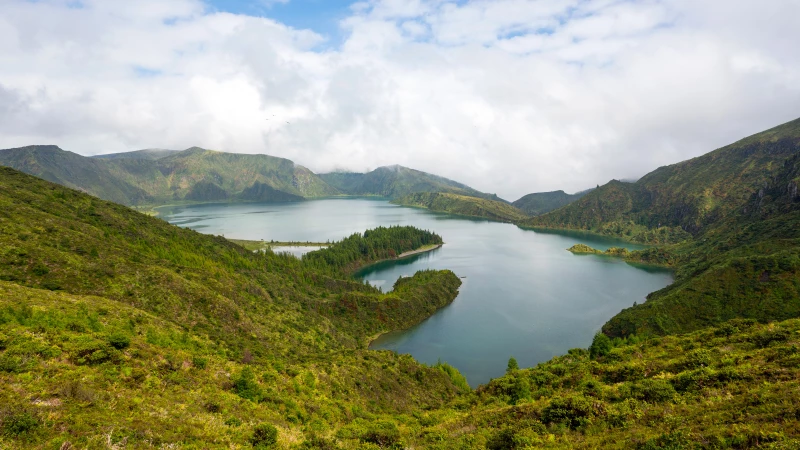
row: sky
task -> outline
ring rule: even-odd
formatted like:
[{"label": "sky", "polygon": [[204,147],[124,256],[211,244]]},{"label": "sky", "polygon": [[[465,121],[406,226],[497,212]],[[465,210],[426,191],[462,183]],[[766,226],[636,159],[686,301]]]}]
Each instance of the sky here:
[{"label": "sky", "polygon": [[700,155],[754,133],[800,117],[799,0],[365,0],[356,2],[320,0],[0,0],[0,149],[46,143],[85,155],[153,148],[183,149],[193,146],[238,153],[263,153],[288,158],[317,172],[337,170],[367,171],[383,165],[399,164],[444,176],[511,200],[528,193],[561,189],[571,193],[616,179],[635,179],[658,167]]}]

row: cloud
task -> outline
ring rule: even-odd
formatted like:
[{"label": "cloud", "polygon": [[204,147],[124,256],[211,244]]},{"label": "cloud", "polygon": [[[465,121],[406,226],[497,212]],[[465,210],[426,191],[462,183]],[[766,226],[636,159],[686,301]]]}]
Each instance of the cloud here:
[{"label": "cloud", "polygon": [[314,31],[294,29],[269,19],[214,11],[198,0],[140,1],[86,0],[77,7],[69,1],[0,0],[0,148],[50,142],[79,153],[90,154],[146,148],[185,148],[194,145],[241,153],[265,153],[290,158],[317,171],[345,168],[361,170],[397,163],[446,176],[511,199],[533,191],[560,189],[575,191],[616,178],[635,178],[659,166],[690,158],[800,115],[800,64],[794,44],[800,36],[792,18],[800,16],[800,4],[791,0],[777,0],[764,5],[744,0],[727,1],[724,8],[710,2],[676,1],[564,0],[372,0],[354,4],[341,24],[345,39],[333,48]]}]

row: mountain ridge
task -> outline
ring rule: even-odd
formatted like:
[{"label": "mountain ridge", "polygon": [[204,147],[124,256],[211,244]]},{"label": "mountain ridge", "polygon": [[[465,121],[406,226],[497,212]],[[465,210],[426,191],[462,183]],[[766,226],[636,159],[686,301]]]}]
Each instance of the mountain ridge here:
[{"label": "mountain ridge", "polygon": [[424,192],[440,192],[489,199],[509,203],[493,194],[487,194],[476,190],[464,184],[436,175],[399,165],[381,166],[367,173],[347,172],[333,172],[320,174],[321,178],[346,194],[353,195],[373,195],[395,199],[406,195]]}]

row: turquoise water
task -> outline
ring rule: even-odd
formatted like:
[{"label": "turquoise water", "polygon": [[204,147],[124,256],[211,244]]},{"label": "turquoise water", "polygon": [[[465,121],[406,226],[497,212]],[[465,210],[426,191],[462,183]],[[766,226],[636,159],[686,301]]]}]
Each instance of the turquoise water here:
[{"label": "turquoise water", "polygon": [[577,347],[587,348],[595,332],[612,316],[635,302],[643,302],[647,294],[670,284],[674,280],[670,272],[631,266],[618,259],[594,255],[574,255],[564,250],[577,243],[584,243],[598,249],[619,246],[635,249],[639,246],[579,233],[564,234],[544,233],[521,229],[513,225],[482,220],[475,220],[393,205],[379,199],[326,199],[288,204],[221,204],[161,208],[161,217],[170,222],[206,233],[241,239],[322,242],[334,240],[381,225],[410,225],[434,231],[443,237],[445,244],[442,248],[406,259],[381,263],[364,269],[358,275],[387,291],[396,279],[429,268],[453,270],[464,282],[454,303],[411,329],[382,336],[370,348],[409,353],[422,362],[433,364],[440,360],[456,366],[474,387],[503,374],[509,357],[514,356],[523,367],[531,366]]}]

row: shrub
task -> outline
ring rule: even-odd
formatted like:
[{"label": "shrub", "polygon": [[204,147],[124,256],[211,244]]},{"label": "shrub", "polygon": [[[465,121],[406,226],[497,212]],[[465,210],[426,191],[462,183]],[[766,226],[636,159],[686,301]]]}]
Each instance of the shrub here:
[{"label": "shrub", "polygon": [[196,368],[202,370],[206,368],[208,360],[206,358],[195,356],[192,360],[192,365]]},{"label": "shrub", "polygon": [[526,377],[520,375],[515,377],[510,393],[510,399],[512,404],[516,404],[523,400],[529,399],[531,395],[530,385]]},{"label": "shrub", "polygon": [[25,372],[31,369],[35,360],[33,357],[20,355],[16,355],[6,352],[0,356],[0,372],[17,373]]},{"label": "shrub", "polygon": [[238,427],[242,425],[242,421],[239,419],[235,417],[230,417],[224,421],[224,424],[228,426],[234,427]]},{"label": "shrub", "polygon": [[689,447],[690,442],[684,431],[675,431],[649,440],[638,447],[641,450],[681,450]]},{"label": "shrub", "polygon": [[256,402],[260,401],[262,398],[262,391],[260,387],[255,381],[255,377],[252,371],[249,367],[244,367],[239,376],[233,380],[234,390],[240,397]]},{"label": "shrub", "polygon": [[676,394],[675,388],[669,382],[662,380],[645,379],[634,383],[628,383],[621,388],[622,394],[622,398],[632,398],[645,401],[651,403],[659,403],[671,400]]},{"label": "shrub", "polygon": [[269,424],[262,424],[255,427],[250,441],[254,448],[263,449],[271,448],[277,444],[278,440],[278,432],[277,428]]},{"label": "shrub", "polygon": [[130,338],[126,335],[120,332],[116,332],[108,336],[108,341],[110,345],[116,349],[121,350],[130,347]]},{"label": "shrub", "polygon": [[360,437],[361,442],[377,444],[382,447],[387,447],[399,444],[400,438],[400,433],[396,425],[392,422],[382,420],[371,423],[365,432]]},{"label": "shrub", "polygon": [[768,330],[754,335],[750,337],[749,341],[753,342],[758,348],[765,348],[775,342],[786,342],[792,334],[787,330],[777,329],[775,330]]},{"label": "shrub", "polygon": [[32,414],[28,412],[13,412],[6,415],[2,420],[2,434],[5,436],[15,437],[32,431],[39,426],[39,420]]},{"label": "shrub", "polygon": [[335,450],[339,449],[339,447],[334,440],[330,439],[323,438],[318,436],[311,436],[302,444],[301,449],[328,450]]},{"label": "shrub", "polygon": [[470,391],[471,389],[465,377],[454,367],[446,363],[442,363],[440,360],[434,367],[446,373],[450,379],[453,384],[458,388],[463,391]]},{"label": "shrub", "polygon": [[609,354],[612,348],[612,342],[610,338],[601,332],[598,332],[594,337],[591,345],[589,349],[590,358],[595,359],[606,356]]},{"label": "shrub", "polygon": [[513,356],[511,357],[510,357],[508,361],[506,373],[508,374],[514,371],[519,370],[519,366],[517,361]]},{"label": "shrub", "polygon": [[589,423],[593,412],[593,406],[591,401],[581,396],[562,397],[553,398],[549,404],[542,411],[542,421],[546,423],[564,424],[572,429],[576,429]]}]

